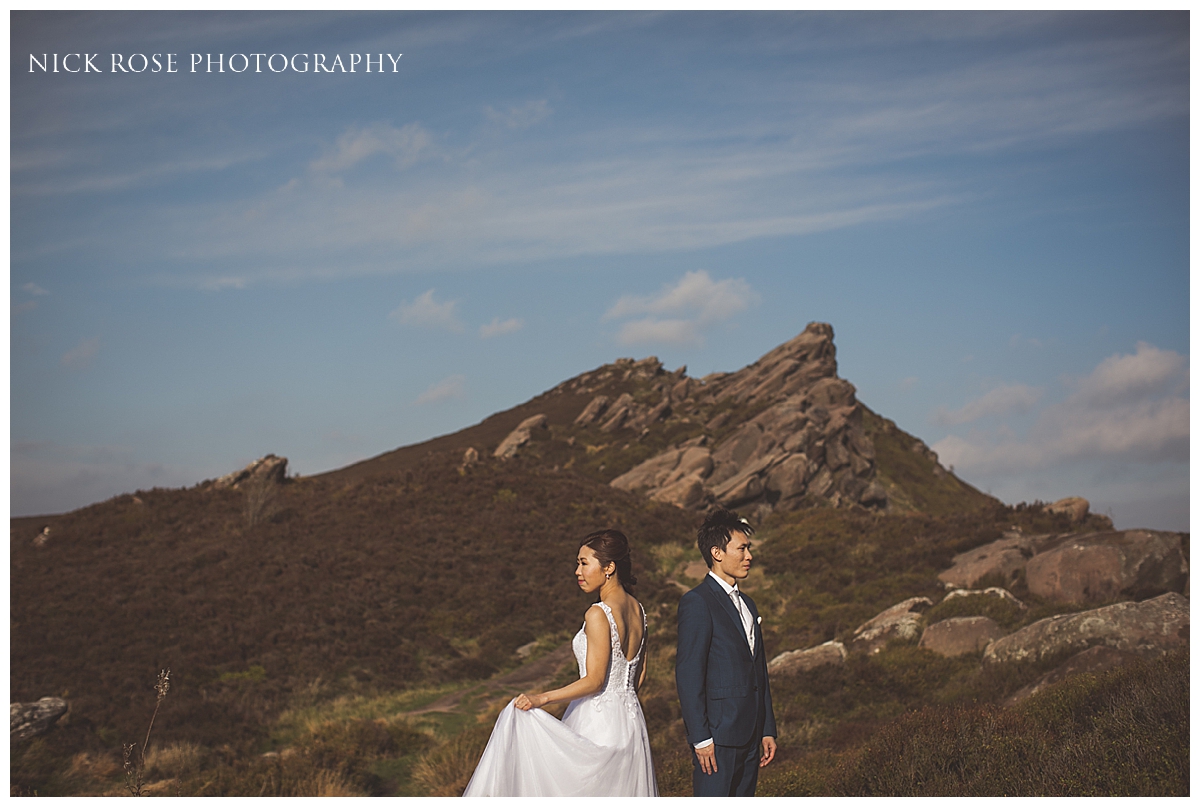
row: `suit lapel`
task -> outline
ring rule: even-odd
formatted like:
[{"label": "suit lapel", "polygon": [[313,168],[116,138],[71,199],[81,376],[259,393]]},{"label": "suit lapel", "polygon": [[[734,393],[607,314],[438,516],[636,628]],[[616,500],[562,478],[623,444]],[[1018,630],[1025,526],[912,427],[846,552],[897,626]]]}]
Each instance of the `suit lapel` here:
[{"label": "suit lapel", "polygon": [[[717,582],[710,577],[706,575],[704,582],[708,594],[711,600],[715,601],[717,608],[727,615],[738,636],[741,637],[741,645],[749,655],[753,656],[746,638],[743,624],[732,602],[731,598]],[[759,643],[756,634],[756,647]]]}]

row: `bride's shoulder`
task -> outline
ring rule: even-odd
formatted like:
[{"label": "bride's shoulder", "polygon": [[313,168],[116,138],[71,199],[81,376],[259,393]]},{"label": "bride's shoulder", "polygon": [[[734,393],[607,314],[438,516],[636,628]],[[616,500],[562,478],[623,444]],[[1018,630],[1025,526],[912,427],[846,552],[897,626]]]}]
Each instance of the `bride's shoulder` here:
[{"label": "bride's shoulder", "polygon": [[586,610],[585,615],[584,627],[585,631],[598,631],[602,630],[607,632],[609,628],[610,618],[604,606],[600,603],[595,603]]}]

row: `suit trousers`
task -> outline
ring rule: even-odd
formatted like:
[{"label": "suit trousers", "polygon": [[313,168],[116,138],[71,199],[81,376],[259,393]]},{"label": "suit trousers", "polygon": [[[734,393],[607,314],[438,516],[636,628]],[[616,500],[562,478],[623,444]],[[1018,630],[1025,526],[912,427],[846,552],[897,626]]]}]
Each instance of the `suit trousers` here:
[{"label": "suit trousers", "polygon": [[760,754],[760,742],[756,741],[746,746],[733,746],[715,745],[715,752],[717,771],[707,775],[701,768],[695,752],[693,752],[693,796],[754,796],[758,777]]}]

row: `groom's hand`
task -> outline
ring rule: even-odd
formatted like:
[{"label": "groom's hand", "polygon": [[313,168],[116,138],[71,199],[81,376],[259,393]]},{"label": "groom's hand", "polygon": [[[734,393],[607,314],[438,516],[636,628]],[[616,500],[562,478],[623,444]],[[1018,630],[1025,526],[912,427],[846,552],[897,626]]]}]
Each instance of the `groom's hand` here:
[{"label": "groom's hand", "polygon": [[702,770],[705,774],[710,775],[718,770],[715,757],[715,743],[702,748],[694,750]]},{"label": "groom's hand", "polygon": [[762,755],[760,759],[760,768],[769,764],[774,758],[777,748],[775,738],[771,737],[762,737]]}]

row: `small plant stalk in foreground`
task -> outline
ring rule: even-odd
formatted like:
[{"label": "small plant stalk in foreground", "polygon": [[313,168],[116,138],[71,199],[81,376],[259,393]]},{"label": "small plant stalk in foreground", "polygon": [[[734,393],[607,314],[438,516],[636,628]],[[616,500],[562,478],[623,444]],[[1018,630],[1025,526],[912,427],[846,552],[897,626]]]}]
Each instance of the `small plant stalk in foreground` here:
[{"label": "small plant stalk in foreground", "polygon": [[123,745],[122,752],[125,777],[125,784],[132,796],[141,796],[145,795],[143,791],[145,764],[145,756],[154,722],[162,702],[165,698],[169,690],[170,669],[160,671],[155,687],[156,695],[156,703],[139,756],[138,765],[134,760],[134,751],[137,743],[127,743]]}]

